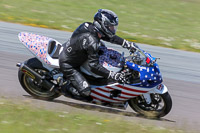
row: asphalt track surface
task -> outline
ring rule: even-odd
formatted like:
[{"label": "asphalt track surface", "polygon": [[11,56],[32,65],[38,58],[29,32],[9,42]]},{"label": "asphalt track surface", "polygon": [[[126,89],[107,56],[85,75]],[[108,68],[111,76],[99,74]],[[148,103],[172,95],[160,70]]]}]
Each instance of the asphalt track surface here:
[{"label": "asphalt track surface", "polygon": [[[171,126],[169,127],[183,128],[190,132],[190,130],[196,132],[200,131],[200,54],[196,53],[158,47],[142,44],[138,44],[141,48],[152,54],[155,57],[161,58],[161,60],[158,60],[162,74],[164,78],[164,83],[168,88],[172,98],[173,102],[173,107],[170,113],[161,120],[150,120],[145,118],[141,118],[134,115],[129,117],[125,116],[121,116],[125,119],[130,120],[135,119],[141,122],[148,122],[166,127]],[[63,43],[70,37],[71,33],[62,31],[39,28],[3,22],[0,22],[0,75],[0,97],[6,97],[10,99],[31,99],[24,95],[28,95],[22,88],[18,82],[16,62],[22,62],[31,57],[33,57],[31,53],[21,44],[17,37],[18,33],[23,31],[28,32],[34,33],[46,36],[53,38],[62,43]],[[35,103],[40,104],[48,108],[62,108],[68,110],[72,108],[77,110],[83,107],[74,107],[74,105],[83,105],[78,102],[68,99],[64,97],[60,97],[54,102],[50,102],[38,100],[34,100]],[[119,51],[127,51],[116,45],[107,44],[108,47],[111,47]],[[110,114],[115,115],[116,111],[111,109]],[[127,112],[129,112],[132,110],[128,107]],[[104,110],[104,107],[99,107]],[[91,107],[97,107],[92,105],[91,105]],[[95,113],[99,113],[97,110]],[[92,112],[92,108],[90,111]]]}]

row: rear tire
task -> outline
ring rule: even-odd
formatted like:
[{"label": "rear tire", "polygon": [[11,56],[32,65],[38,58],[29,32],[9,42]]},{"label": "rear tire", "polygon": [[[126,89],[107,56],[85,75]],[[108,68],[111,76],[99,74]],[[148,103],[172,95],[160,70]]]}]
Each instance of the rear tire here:
[{"label": "rear tire", "polygon": [[[156,117],[158,118],[163,117],[169,113],[172,107],[172,101],[171,97],[167,91],[166,93],[162,94],[151,94],[152,102],[152,104],[150,105],[146,104],[145,100],[142,100],[142,97],[140,96],[137,97],[130,100],[129,99],[129,104],[132,109],[136,112],[144,116],[149,117]],[[162,106],[161,104],[163,104],[163,105],[162,109],[158,107]]]},{"label": "rear tire", "polygon": [[[29,94],[35,98],[45,100],[52,100],[60,96],[61,95],[53,90],[55,89],[51,90],[50,89],[52,88],[46,88],[42,86],[38,86],[35,82],[31,77],[24,73],[19,69],[18,74],[19,81],[24,90]],[[36,58],[32,58],[28,60],[24,63],[28,66],[34,70],[36,66],[40,68],[36,68],[39,69],[40,69],[44,71],[46,71],[48,70],[42,67],[44,66],[42,66],[40,61]]]}]

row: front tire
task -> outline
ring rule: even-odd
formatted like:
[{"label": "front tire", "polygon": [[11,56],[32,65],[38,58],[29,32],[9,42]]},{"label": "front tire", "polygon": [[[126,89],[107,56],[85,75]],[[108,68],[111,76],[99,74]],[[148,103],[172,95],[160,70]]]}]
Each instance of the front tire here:
[{"label": "front tire", "polygon": [[172,107],[172,101],[171,97],[167,91],[166,93],[162,94],[150,94],[152,101],[152,103],[151,104],[147,104],[143,98],[144,97],[140,96],[134,98],[130,100],[129,99],[129,104],[132,109],[136,112],[144,116],[149,117],[156,117],[158,118],[163,117],[169,113]]},{"label": "front tire", "polygon": [[[28,75],[24,73],[19,69],[18,74],[19,81],[24,90],[28,93],[35,98],[45,100],[52,100],[60,96],[61,95],[53,90],[55,89],[51,90],[51,88],[49,88],[42,86],[37,85],[35,81]],[[25,62],[26,65],[33,69],[36,69],[36,68],[35,68],[34,68],[33,64],[37,64],[42,63],[36,58],[32,58]],[[37,69],[40,69],[44,71],[48,71],[44,68],[40,67],[41,68],[37,68]]]}]

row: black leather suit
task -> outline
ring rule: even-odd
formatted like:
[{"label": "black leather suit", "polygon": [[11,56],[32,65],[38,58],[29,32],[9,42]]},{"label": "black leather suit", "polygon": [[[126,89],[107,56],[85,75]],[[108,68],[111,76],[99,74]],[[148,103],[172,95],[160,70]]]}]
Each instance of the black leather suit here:
[{"label": "black leather suit", "polygon": [[[79,68],[84,62],[88,60],[90,64],[88,64],[91,69],[92,72],[103,77],[108,78],[110,71],[105,68],[101,65],[99,63],[98,49],[100,40],[93,24],[91,23],[86,22],[86,23],[81,24],[73,33],[69,41],[64,44],[64,48],[59,57],[59,62],[60,68],[66,78],[70,79],[73,85],[79,92],[80,93],[84,92],[86,90],[90,90],[90,86],[84,77],[80,72]],[[115,35],[115,36],[111,38],[105,37],[105,36],[100,39],[102,39],[109,42],[117,44],[122,45],[124,39],[121,38]]]}]

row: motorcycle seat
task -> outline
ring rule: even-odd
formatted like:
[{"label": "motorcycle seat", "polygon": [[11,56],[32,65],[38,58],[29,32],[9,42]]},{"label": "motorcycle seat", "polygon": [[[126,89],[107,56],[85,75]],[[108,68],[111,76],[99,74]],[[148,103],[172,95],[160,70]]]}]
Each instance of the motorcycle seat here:
[{"label": "motorcycle seat", "polygon": [[47,53],[46,57],[47,59],[50,63],[50,65],[52,65],[56,67],[59,67],[59,58],[58,60],[59,56],[59,55],[63,49],[62,45],[58,42],[55,40],[51,39],[51,41],[50,39],[47,45]]},{"label": "motorcycle seat", "polygon": [[61,48],[62,47],[61,44],[57,44],[55,40],[50,40],[48,44],[48,54],[54,59],[58,59]]}]

